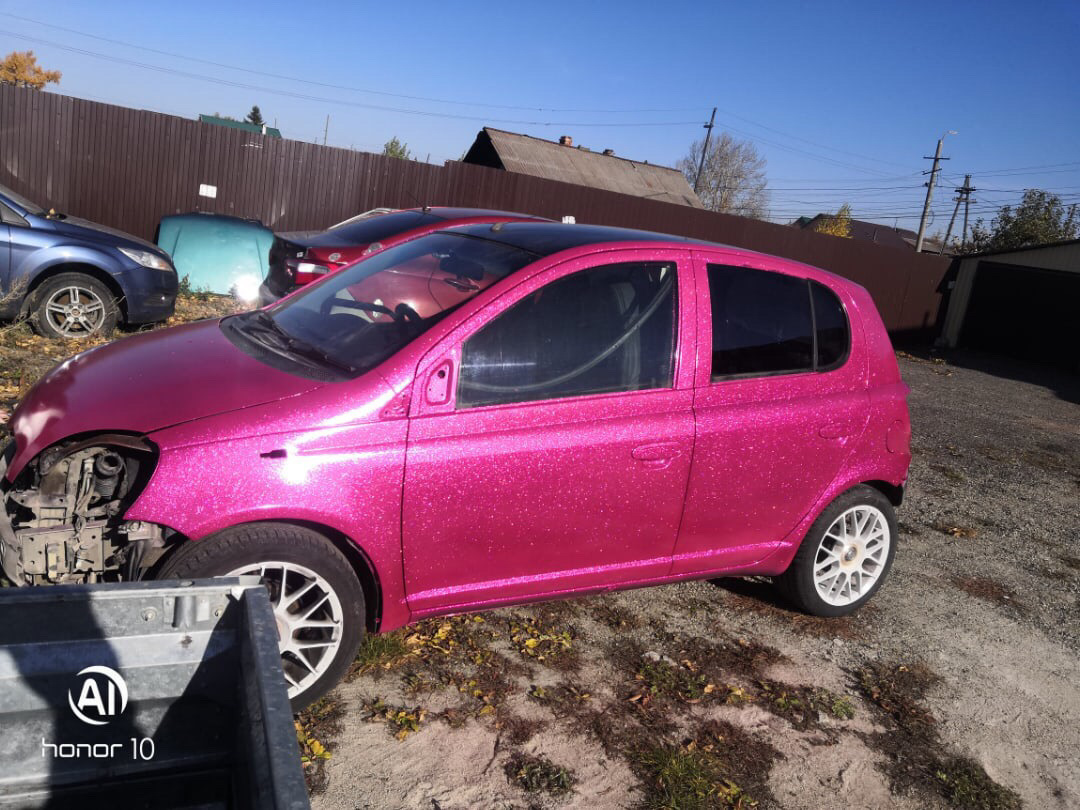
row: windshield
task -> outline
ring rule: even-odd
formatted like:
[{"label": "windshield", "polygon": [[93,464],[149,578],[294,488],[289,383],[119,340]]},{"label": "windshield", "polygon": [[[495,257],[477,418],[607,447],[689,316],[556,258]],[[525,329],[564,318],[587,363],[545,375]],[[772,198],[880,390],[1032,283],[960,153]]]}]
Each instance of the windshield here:
[{"label": "windshield", "polygon": [[277,343],[303,347],[306,358],[321,357],[325,362],[354,375],[366,372],[419,336],[452,311],[500,279],[539,258],[537,254],[499,242],[447,232],[437,232],[388,249],[346,267],[270,309],[248,316],[254,335],[259,333],[258,317],[263,318],[262,327],[271,326],[286,339]]},{"label": "windshield", "polygon": [[21,208],[29,214],[36,215],[41,215],[45,213],[43,209],[38,205],[11,190],[5,186],[0,185],[0,194],[17,206]]}]

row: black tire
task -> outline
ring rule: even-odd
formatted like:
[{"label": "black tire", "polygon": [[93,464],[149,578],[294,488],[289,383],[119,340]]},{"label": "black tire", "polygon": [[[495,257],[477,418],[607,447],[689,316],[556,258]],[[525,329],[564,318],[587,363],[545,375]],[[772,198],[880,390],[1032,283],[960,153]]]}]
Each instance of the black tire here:
[{"label": "black tire", "polygon": [[[318,677],[291,696],[292,710],[299,711],[319,699],[342,679],[355,658],[365,633],[365,607],[363,591],[354,571],[340,550],[317,532],[303,527],[269,523],[260,523],[231,528],[204,540],[186,542],[169,557],[156,575],[157,579],[185,579],[221,576],[245,567],[273,561],[301,566],[321,577],[334,593],[341,608],[340,642],[331,660]],[[283,667],[294,673],[303,672],[294,653],[282,652]],[[268,577],[272,603],[280,586]],[[322,658],[316,658],[316,668],[323,666]],[[295,593],[299,588],[287,589],[286,594]],[[297,612],[308,605],[297,606]]]},{"label": "black tire", "polygon": [[[844,492],[831,502],[812,525],[787,570],[774,580],[781,591],[797,608],[812,615],[830,617],[849,615],[857,610],[871,598],[887,579],[895,554],[898,536],[898,527],[893,506],[881,492],[867,485],[859,485]],[[884,515],[888,533],[889,547],[877,578],[865,593],[856,600],[844,605],[835,605],[825,600],[819,593],[814,581],[814,569],[822,540],[832,525],[845,511],[857,506],[869,506],[878,510]]]},{"label": "black tire", "polygon": [[[119,319],[119,308],[117,299],[104,283],[89,275],[77,272],[65,272],[47,279],[34,292],[28,310],[30,324],[34,331],[46,337],[58,339],[84,339],[93,335],[110,335],[114,330]],[[76,318],[50,310],[50,306],[75,306]],[[68,331],[64,331],[64,324],[69,324]]]}]

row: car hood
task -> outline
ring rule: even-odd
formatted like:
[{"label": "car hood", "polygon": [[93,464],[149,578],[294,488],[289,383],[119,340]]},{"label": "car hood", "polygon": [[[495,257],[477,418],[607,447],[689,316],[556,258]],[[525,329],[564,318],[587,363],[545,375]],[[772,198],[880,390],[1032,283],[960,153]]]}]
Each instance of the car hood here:
[{"label": "car hood", "polygon": [[17,441],[17,452],[6,474],[10,481],[38,453],[66,437],[95,432],[122,432],[144,434],[168,426],[283,399],[320,387],[321,383],[273,369],[235,348],[221,331],[217,320],[207,320],[119,340],[70,357],[45,375],[18,404],[10,424]]},{"label": "car hood", "polygon": [[125,232],[83,219],[77,217],[67,216],[63,219],[55,219],[49,220],[56,232],[83,239],[90,239],[96,242],[104,242],[114,246],[118,243],[129,243],[157,253],[164,253],[160,247],[150,242]]}]

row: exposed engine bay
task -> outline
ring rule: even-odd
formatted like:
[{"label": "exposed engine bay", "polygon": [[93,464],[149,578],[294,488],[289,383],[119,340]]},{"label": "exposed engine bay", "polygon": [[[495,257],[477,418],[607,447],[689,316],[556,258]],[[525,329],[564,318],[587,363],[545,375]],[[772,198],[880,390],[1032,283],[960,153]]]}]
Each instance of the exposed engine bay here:
[{"label": "exposed engine bay", "polygon": [[[156,524],[125,521],[122,516],[149,478],[156,460],[156,450],[149,442],[137,436],[113,434],[65,442],[44,451],[21,472],[13,484],[3,483],[0,517],[0,562],[7,577],[19,585],[87,583],[139,579],[141,573],[163,551],[168,530]],[[0,465],[1,474],[7,465],[6,458]]]}]

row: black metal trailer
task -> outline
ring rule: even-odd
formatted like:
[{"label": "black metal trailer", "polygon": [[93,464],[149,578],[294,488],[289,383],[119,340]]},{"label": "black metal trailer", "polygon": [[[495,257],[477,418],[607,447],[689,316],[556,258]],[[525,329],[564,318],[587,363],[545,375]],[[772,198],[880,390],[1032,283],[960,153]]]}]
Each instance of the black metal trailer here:
[{"label": "black metal trailer", "polygon": [[253,577],[226,579],[0,589],[0,808],[259,808],[301,810],[309,806],[278,649],[276,624],[265,588]]}]

